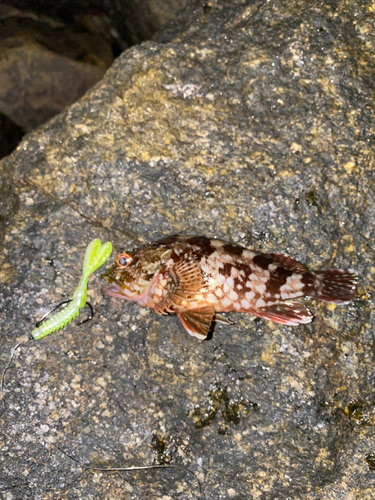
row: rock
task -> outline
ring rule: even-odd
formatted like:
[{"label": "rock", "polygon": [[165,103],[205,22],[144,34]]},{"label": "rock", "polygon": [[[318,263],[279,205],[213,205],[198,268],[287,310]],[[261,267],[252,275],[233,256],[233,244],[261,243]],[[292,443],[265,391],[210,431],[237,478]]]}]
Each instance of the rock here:
[{"label": "rock", "polygon": [[111,46],[104,33],[96,32],[83,26],[83,21],[74,23],[70,26],[46,17],[24,12],[3,6],[0,10],[1,31],[0,44],[0,110],[26,131],[32,130],[62,111],[80,97],[101,78],[106,70],[113,63],[113,58]]},{"label": "rock", "polygon": [[2,162],[0,255],[2,363],[5,367],[11,349],[49,307],[71,295],[80,274],[84,249],[92,237],[113,241],[115,254],[172,233],[201,234],[225,238],[262,251],[288,253],[315,269],[351,266],[359,270],[359,299],[340,308],[308,300],[315,317],[313,324],[292,328],[232,313],[233,326],[218,325],[210,341],[200,342],[187,335],[175,317],[161,317],[132,303],[101,297],[99,272],[90,281],[90,301],[96,310],[94,320],[78,328],[74,323],[40,341],[24,344],[17,350],[4,382],[5,402],[2,417],[6,458],[2,482],[9,498],[141,498],[199,498],[196,480],[186,471],[168,469],[119,473],[87,472],[53,446],[51,442],[83,464],[99,467],[141,466],[154,463],[181,465],[196,473],[208,498],[372,499],[374,483],[374,320],[372,298],[374,291],[374,100],[374,18],[371,4],[358,2],[319,5],[305,1],[244,4],[241,0],[215,3],[208,9],[193,1],[152,41],[130,49],[117,60],[99,85],[59,116],[25,138],[17,150]]},{"label": "rock", "polygon": [[[4,115],[8,127],[0,135],[9,134],[12,129],[9,124],[15,122],[25,130],[30,131],[39,126],[74,102],[99,80],[118,55],[130,46],[151,38],[160,27],[172,18],[174,14],[184,6],[186,0],[170,0],[164,3],[157,0],[144,0],[128,3],[109,2],[99,8],[97,3],[87,0],[79,3],[67,1],[38,4],[31,1],[22,2],[21,10],[5,5],[0,5],[0,113]],[[16,129],[0,150],[0,159],[10,153],[17,145],[23,135]]]}]

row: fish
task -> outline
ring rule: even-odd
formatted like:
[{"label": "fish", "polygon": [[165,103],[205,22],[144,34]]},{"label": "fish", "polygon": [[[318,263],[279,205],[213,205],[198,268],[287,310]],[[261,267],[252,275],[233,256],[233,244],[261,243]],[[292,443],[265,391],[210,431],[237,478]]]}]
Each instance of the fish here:
[{"label": "fish", "polygon": [[204,340],[213,329],[214,322],[232,323],[221,312],[233,312],[246,313],[281,324],[294,326],[311,322],[314,316],[302,301],[296,299],[306,296],[337,304],[345,304],[355,299],[358,277],[354,269],[333,269],[311,272],[308,267],[286,254],[276,253],[258,253],[231,242],[202,236],[172,235],[133,251],[120,253],[116,259],[116,263],[101,276],[109,284],[102,288],[102,293],[109,296],[137,302],[141,306],[152,308],[158,314],[176,314],[189,334]]}]

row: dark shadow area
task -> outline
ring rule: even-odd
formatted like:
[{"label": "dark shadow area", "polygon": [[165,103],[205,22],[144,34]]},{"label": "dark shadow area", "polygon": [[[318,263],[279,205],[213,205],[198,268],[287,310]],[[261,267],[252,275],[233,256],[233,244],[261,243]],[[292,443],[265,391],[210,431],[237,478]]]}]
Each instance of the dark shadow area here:
[{"label": "dark shadow area", "polygon": [[126,49],[149,39],[184,6],[186,0],[170,0],[166,2],[155,0],[145,0],[117,2],[113,0],[76,2],[71,0],[65,1],[5,0],[0,3],[0,114],[0,135],[1,139],[0,158],[9,154],[19,143],[24,133],[35,129],[76,101],[101,79],[114,60]]}]

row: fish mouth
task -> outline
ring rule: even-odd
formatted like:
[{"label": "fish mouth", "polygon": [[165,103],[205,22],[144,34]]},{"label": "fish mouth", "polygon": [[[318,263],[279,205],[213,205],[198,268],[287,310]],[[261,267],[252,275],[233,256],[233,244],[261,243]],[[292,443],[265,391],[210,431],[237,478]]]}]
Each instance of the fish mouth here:
[{"label": "fish mouth", "polygon": [[129,289],[134,285],[130,284],[118,282],[110,273],[104,273],[101,277],[109,282],[109,285],[105,285],[101,287],[101,293],[108,296],[137,302],[141,305],[148,305],[149,301],[149,292],[150,288],[157,278],[157,276],[145,287],[139,290]]},{"label": "fish mouth", "polygon": [[118,298],[127,299],[132,299],[131,294],[130,296],[126,293],[126,289],[124,290],[121,286],[119,282],[113,277],[113,273],[117,266],[114,266],[101,275],[101,278],[109,282],[101,287],[101,291],[102,295],[105,295]]},{"label": "fish mouth", "polygon": [[108,296],[120,298],[125,299],[132,299],[132,295],[127,295],[126,291],[124,291],[118,283],[114,282],[108,286],[102,286],[101,289],[101,293],[104,295],[108,295]]}]

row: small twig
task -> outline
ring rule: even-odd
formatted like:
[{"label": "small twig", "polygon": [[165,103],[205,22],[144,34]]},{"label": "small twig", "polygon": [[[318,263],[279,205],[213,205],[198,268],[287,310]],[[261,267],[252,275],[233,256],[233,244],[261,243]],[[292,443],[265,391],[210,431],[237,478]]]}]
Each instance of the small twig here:
[{"label": "small twig", "polygon": [[86,470],[107,472],[124,471],[135,471],[155,469],[176,469],[181,471],[188,472],[196,480],[198,485],[200,498],[204,500],[206,499],[202,490],[202,486],[200,481],[196,474],[188,468],[176,465],[157,465],[137,466],[125,467],[105,468],[85,465],[66,452],[61,448],[57,445],[49,441],[43,436],[43,439],[58,450],[64,455],[71,460]]},{"label": "small twig", "polygon": [[[205,497],[200,480],[194,472],[187,468],[176,465],[152,465],[128,467],[104,468],[92,466],[88,466],[83,464],[57,445],[49,440],[41,433],[37,430],[33,429],[45,442],[59,450],[61,453],[84,469],[93,471],[112,472],[121,472],[128,471],[126,472],[156,469],[174,469],[189,473],[197,482],[199,490],[199,497],[201,500],[205,500]],[[3,371],[0,386],[0,392],[2,399],[4,408],[5,408],[5,404],[4,381],[6,372],[10,367],[14,357],[15,353],[19,346],[33,339],[32,338],[18,342],[12,349],[8,362]],[[19,411],[14,408],[19,414]]]}]

